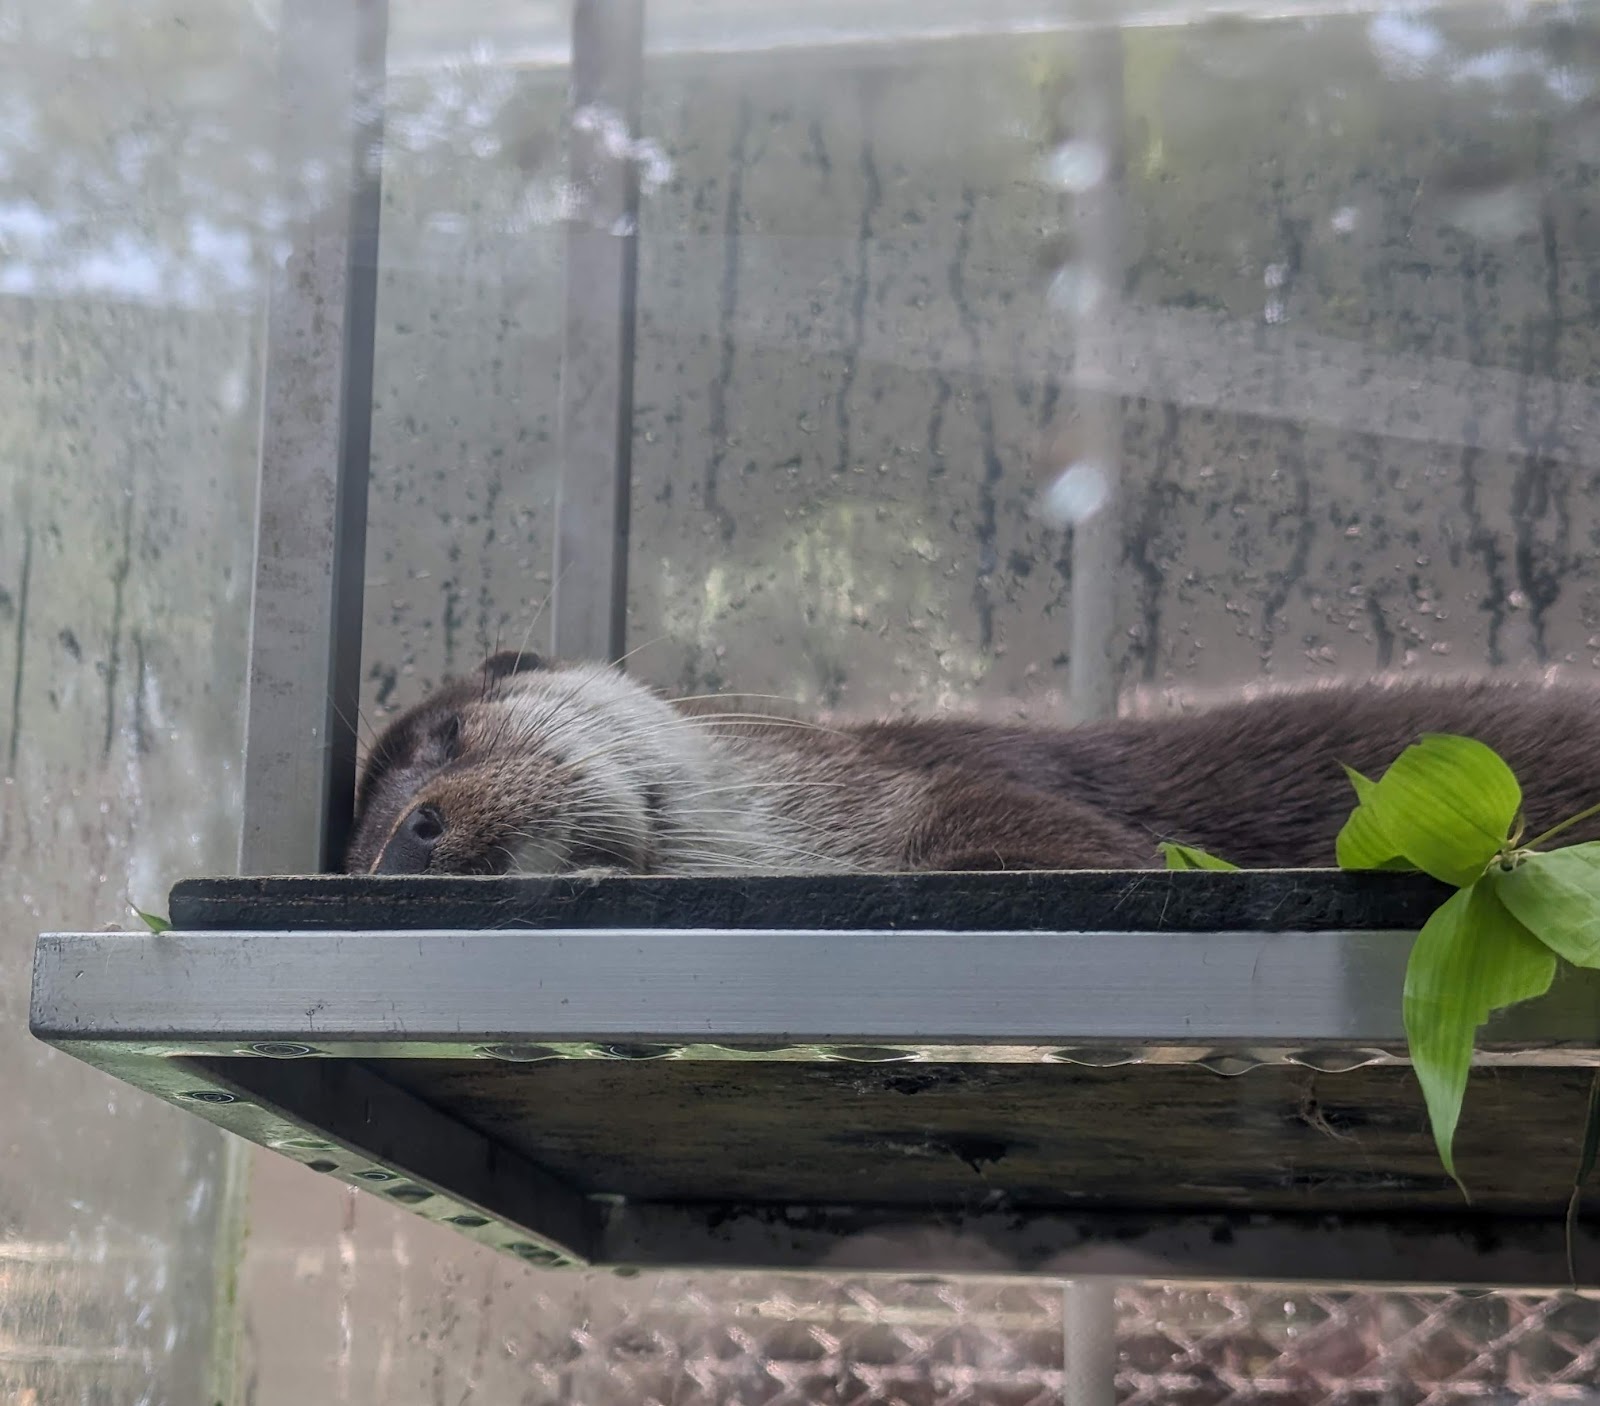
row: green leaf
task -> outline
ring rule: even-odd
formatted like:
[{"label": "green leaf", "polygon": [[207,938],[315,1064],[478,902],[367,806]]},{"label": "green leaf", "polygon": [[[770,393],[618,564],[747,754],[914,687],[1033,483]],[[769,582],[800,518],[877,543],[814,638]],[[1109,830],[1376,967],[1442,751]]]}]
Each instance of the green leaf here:
[{"label": "green leaf", "polygon": [[1600,968],[1600,843],[1591,843],[1544,853],[1528,854],[1514,870],[1492,874],[1498,895],[1509,912],[1541,942],[1577,967]]},{"label": "green leaf", "polygon": [[1404,988],[1404,1021],[1412,1061],[1425,1097],[1436,1144],[1445,1169],[1459,1183],[1452,1156],[1453,1138],[1465,1091],[1475,1032],[1495,1010],[1545,993],[1555,976],[1555,957],[1506,910],[1492,884],[1473,884],[1452,895],[1425,923],[1410,954]]},{"label": "green leaf", "polygon": [[1388,837],[1369,802],[1373,799],[1377,784],[1348,766],[1343,767],[1357,793],[1358,804],[1342,828],[1336,840],[1336,859],[1340,868],[1350,870],[1395,870],[1414,871],[1416,867],[1401,856],[1394,842]]},{"label": "green leaf", "polygon": [[1173,842],[1162,842],[1160,847],[1165,857],[1167,870],[1203,870],[1238,871],[1239,867],[1197,848]]},{"label": "green leaf", "polygon": [[1358,804],[1366,804],[1374,798],[1376,791],[1376,783],[1346,764],[1340,763],[1342,768],[1357,794]]},{"label": "green leaf", "polygon": [[1362,804],[1392,844],[1395,852],[1434,877],[1461,888],[1474,882],[1505,843],[1521,804],[1521,789],[1508,765],[1488,746],[1465,737],[1431,733],[1403,752],[1368,794]]},{"label": "green leaf", "polygon": [[132,910],[151,932],[159,935],[172,929],[172,924],[168,919],[143,911],[136,906],[129,904]]}]

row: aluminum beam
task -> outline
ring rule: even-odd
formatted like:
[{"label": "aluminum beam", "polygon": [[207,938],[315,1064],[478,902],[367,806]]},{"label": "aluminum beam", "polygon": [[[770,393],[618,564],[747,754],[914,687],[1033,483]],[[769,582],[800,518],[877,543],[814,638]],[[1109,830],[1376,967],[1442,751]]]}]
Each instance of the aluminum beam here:
[{"label": "aluminum beam", "polygon": [[[585,1042],[646,1041],[665,1047],[764,1046],[763,1055],[835,1045],[923,1050],[986,1046],[979,1059],[1096,1058],[1104,1047],[1302,1051],[1317,1067],[1347,1067],[1405,1045],[1400,996],[1412,936],[1395,931],[1235,934],[846,931],[588,930],[577,931],[173,932],[143,939],[115,933],[45,935],[37,948],[32,1017],[34,1032],[50,1042],[109,1041],[177,1054],[291,1039],[345,1051],[418,1056],[535,1041],[581,1047]],[[1592,1062],[1600,1023],[1600,979],[1565,971],[1548,997],[1498,1013],[1484,1039],[1523,1063]]]},{"label": "aluminum beam", "polygon": [[[288,262],[274,271],[267,320],[255,565],[250,631],[240,868],[246,874],[319,872],[338,869],[352,815],[355,778],[375,318],[387,4],[382,0],[350,0],[342,4],[289,0],[282,15],[279,157],[290,224]],[[313,187],[306,178],[313,164],[327,168]]]},{"label": "aluminum beam", "polygon": [[560,482],[553,581],[552,651],[557,658],[621,660],[624,652],[632,431],[639,179],[636,153],[642,62],[643,0],[576,0],[573,9],[569,182],[579,204],[568,225],[565,268],[566,302],[559,396]]}]

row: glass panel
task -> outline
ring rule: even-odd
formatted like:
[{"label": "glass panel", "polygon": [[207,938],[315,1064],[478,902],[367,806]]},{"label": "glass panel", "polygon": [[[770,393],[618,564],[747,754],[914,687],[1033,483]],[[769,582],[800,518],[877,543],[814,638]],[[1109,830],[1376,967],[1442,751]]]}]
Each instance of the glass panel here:
[{"label": "glass panel", "polygon": [[0,1216],[0,1399],[21,1404],[205,1402],[214,1332],[228,1325],[212,1313],[230,1268],[216,1246],[227,1202],[224,1140],[207,1127],[32,1041],[26,1023],[32,948],[38,931],[135,923],[128,902],[159,913],[176,874],[231,869],[238,837],[240,712],[251,563],[261,275],[265,256],[260,193],[273,37],[266,16],[249,3],[21,3],[0,11],[0,640]]},{"label": "glass panel", "polygon": [[[777,693],[820,708],[871,713],[958,707],[1052,720],[1171,707],[1181,696],[1380,669],[1590,668],[1600,651],[1592,543],[1597,28],[1592,5],[1218,14],[1154,3],[1099,31],[1111,4],[662,3],[648,7],[629,641],[635,674],[675,690]],[[271,38],[257,10],[144,7],[29,7],[5,100],[6,181],[27,196],[0,209],[8,297],[6,467],[21,486],[5,510],[0,678],[22,678],[5,815],[11,930],[4,974],[28,1142],[0,1175],[0,1219],[15,1242],[0,1364],[40,1399],[197,1399],[212,1264],[207,1235],[179,1233],[214,1216],[217,1146],[203,1131],[36,1051],[17,1025],[27,942],[35,925],[82,924],[92,874],[100,917],[118,916],[122,885],[150,904],[173,871],[227,867],[245,598],[262,152]],[[1073,1318],[1055,1286],[820,1277],[540,1276],[273,1158],[258,1159],[242,1287],[242,1393],[253,1402],[1074,1401]],[[373,723],[496,646],[542,640],[550,581],[563,271],[566,6],[397,6],[386,164],[364,708]],[[1129,1401],[1585,1399],[1599,1341],[1589,1302],[1565,1296],[1360,1295],[1131,1285],[1118,1289],[1116,1392]],[[109,1126],[119,1131],[116,1184],[95,1152]]]},{"label": "glass panel", "polygon": [[[556,470],[554,451],[562,317],[564,164],[559,124],[565,98],[565,69],[489,63],[482,54],[441,62],[434,48],[447,42],[440,13],[427,7],[399,6],[394,14],[385,158],[367,583],[366,712],[381,715],[447,673],[472,669],[499,640],[511,647],[527,642],[549,593]],[[566,23],[555,16],[554,34],[564,41]]]},{"label": "glass panel", "polygon": [[[470,671],[493,648],[545,642],[557,473],[554,450],[562,325],[564,164],[559,122],[565,100],[566,6],[518,4],[465,25],[436,5],[397,5],[391,13],[363,670],[362,735],[447,675]],[[561,1398],[526,1395],[531,1369],[559,1373],[575,1351],[565,1334],[581,1321],[588,1295],[582,1279],[545,1280],[515,1263],[278,1158],[261,1155],[252,1168],[250,1233],[240,1271],[241,1379],[256,1403],[518,1402]]]},{"label": "glass panel", "polygon": [[[1084,7],[1058,6],[1056,32],[992,33],[987,7],[961,7],[966,37],[806,48],[758,6],[719,7],[729,41],[755,30],[747,53],[661,56],[650,69],[646,131],[666,149],[674,175],[644,202],[631,639],[643,675],[695,691],[724,685],[870,710],[976,700],[1059,719],[1071,674],[1071,540],[1059,524],[1081,509],[1097,466],[1121,483],[1121,521],[1109,579],[1122,706],[1164,692],[1395,669],[1434,671],[1592,662],[1596,604],[1588,516],[1595,353],[1595,10],[1466,8],[1132,26],[1114,37],[1072,28]],[[706,7],[668,4],[651,8],[664,35]],[[894,32],[894,5],[854,7]]]}]

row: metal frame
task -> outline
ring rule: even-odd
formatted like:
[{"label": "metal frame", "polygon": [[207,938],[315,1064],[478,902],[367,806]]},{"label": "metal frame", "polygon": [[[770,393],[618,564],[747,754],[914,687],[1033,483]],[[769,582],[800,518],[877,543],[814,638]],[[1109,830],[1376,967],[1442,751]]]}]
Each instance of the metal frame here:
[{"label": "metal frame", "polygon": [[[1078,394],[1081,450],[1104,476],[1105,496],[1097,510],[1071,528],[1068,697],[1075,722],[1115,717],[1118,689],[1116,578],[1123,556],[1122,413],[1119,399],[1091,391]],[[1098,144],[1107,155],[1105,176],[1075,201],[1078,264],[1098,283],[1101,299],[1121,298],[1125,260],[1121,178],[1124,160],[1124,43],[1115,23],[1085,33],[1077,85],[1082,95],[1073,115],[1080,139]],[[1063,1320],[1066,1406],[1108,1405],[1115,1397],[1116,1313],[1109,1281],[1089,1280],[1064,1285]],[[1101,306],[1074,318],[1074,381],[1098,361]]]},{"label": "metal frame", "polygon": [[[1401,932],[967,932],[572,928],[538,931],[170,932],[148,941],[121,934],[50,934],[39,939],[31,1016],[36,1035],[67,1048],[84,1041],[181,1054],[225,1053],[259,1042],[296,1042],[365,1059],[476,1055],[529,1058],[526,1049],[609,1058],[614,1043],[643,1044],[655,1055],[816,1058],[845,1047],[870,1060],[886,1052],[998,1062],[1196,1062],[1216,1051],[1225,1072],[1287,1056],[1329,1071],[1398,1057],[1405,1045],[1400,999],[1411,935]],[[1484,1043],[1484,1061],[1541,1065],[1591,1064],[1600,1056],[1600,978],[1570,971],[1546,997],[1498,1013]]]},{"label": "metal frame", "polygon": [[306,199],[293,188],[305,160],[328,158],[328,133],[344,133],[327,176],[330,188],[349,190],[349,200],[302,211],[287,264],[274,275],[269,297],[246,714],[241,872],[291,873],[338,869],[351,820],[355,783],[378,254],[387,0],[289,0],[283,7],[280,64],[280,159],[287,173],[285,207],[294,212]]},{"label": "metal frame", "polygon": [[[862,1206],[628,1203],[581,1193],[443,1110],[429,1107],[382,1077],[385,1060],[691,1059],[1110,1063],[1196,1061],[1228,1074],[1276,1059],[1336,1070],[1403,1061],[1398,979],[1410,948],[1403,932],[1179,934],[1143,932],[664,931],[590,929],[561,931],[171,932],[162,935],[52,934],[39,941],[31,1021],[37,1037],[235,1132],[537,1265],[712,1266],[1038,1274],[1554,1287],[1567,1281],[1560,1220],[1438,1215],[1277,1216],[977,1211],[942,1205],[915,1212]],[[1490,1029],[1482,1063],[1568,1065],[1600,1062],[1600,979],[1565,978],[1547,998],[1505,1012]],[[1600,1253],[1600,1223],[1585,1221],[1574,1231],[1581,1256]]]},{"label": "metal frame", "polygon": [[[1312,1282],[1399,1288],[1571,1289],[1561,1221],[1498,1219],[1491,1228],[1468,1217],[1421,1216],[1368,1219],[1341,1216],[1129,1214],[1020,1215],[1013,1211],[912,1217],[889,1210],[848,1207],[693,1206],[651,1205],[612,1207],[603,1219],[599,1263],[672,1268],[748,1267],[904,1274],[1007,1273],[1062,1279],[1218,1281],[1293,1286]],[[1600,1227],[1590,1220],[1573,1225],[1574,1260],[1591,1265],[1600,1249]]]},{"label": "metal frame", "polygon": [[1123,559],[1122,402],[1114,393],[1088,388],[1106,361],[1106,328],[1122,299],[1126,253],[1121,179],[1125,160],[1123,117],[1124,47],[1121,32],[1113,24],[1085,35],[1079,81],[1083,96],[1072,115],[1078,140],[1097,145],[1105,154],[1105,175],[1075,199],[1076,264],[1094,280],[1095,296],[1073,316],[1073,384],[1076,388],[1080,453],[1104,475],[1105,500],[1085,519],[1071,527],[1070,555],[1071,575],[1068,693],[1076,722],[1115,716],[1118,686],[1115,582]]},{"label": "metal frame", "polygon": [[566,302],[560,382],[559,431],[561,463],[552,594],[552,651],[556,658],[621,660],[624,655],[631,468],[639,178],[634,145],[638,138],[643,36],[643,0],[576,0],[573,7],[569,155],[571,184],[581,203],[567,227]]}]

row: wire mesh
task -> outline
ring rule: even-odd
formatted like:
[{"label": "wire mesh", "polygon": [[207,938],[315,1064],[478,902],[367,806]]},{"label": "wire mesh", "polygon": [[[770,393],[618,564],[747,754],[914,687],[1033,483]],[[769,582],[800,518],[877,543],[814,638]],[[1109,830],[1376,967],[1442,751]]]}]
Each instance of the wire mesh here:
[{"label": "wire mesh", "polygon": [[[504,1346],[525,1361],[530,1389],[524,1405],[613,1406],[1080,1406],[1082,1389],[1062,1351],[1067,1337],[1062,1286],[1046,1282],[751,1276],[715,1279],[666,1275],[599,1286],[575,1316],[570,1299],[554,1293],[538,1327]],[[1546,1403],[1600,1403],[1600,1299],[1575,1294],[1370,1292],[1142,1283],[1115,1287],[1115,1400],[1122,1406],[1540,1406]]]}]

